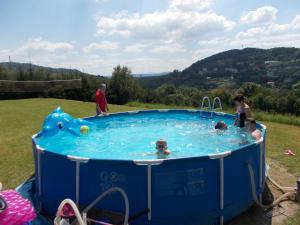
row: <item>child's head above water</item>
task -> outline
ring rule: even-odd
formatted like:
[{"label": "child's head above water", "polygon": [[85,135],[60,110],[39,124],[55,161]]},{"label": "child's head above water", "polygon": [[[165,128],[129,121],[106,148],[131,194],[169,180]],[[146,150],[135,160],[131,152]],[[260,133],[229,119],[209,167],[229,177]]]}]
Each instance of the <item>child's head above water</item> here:
[{"label": "child's head above water", "polygon": [[168,150],[167,142],[163,139],[158,139],[160,140],[156,141],[156,145],[157,153],[164,154],[170,154],[171,152],[172,151]]},{"label": "child's head above water", "polygon": [[220,121],[216,123],[218,124],[215,125],[215,129],[222,130],[226,130],[227,128],[227,126],[225,122],[224,121]]}]

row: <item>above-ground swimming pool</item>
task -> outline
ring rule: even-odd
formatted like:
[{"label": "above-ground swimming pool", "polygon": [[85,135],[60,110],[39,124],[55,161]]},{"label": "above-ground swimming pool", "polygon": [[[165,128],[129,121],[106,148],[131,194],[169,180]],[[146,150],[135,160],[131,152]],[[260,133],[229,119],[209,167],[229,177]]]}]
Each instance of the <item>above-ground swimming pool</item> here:
[{"label": "above-ground swimming pool", "polygon": [[[160,110],[138,111],[112,114],[104,117],[90,117],[82,120],[74,119],[57,108],[45,121],[42,131],[33,137],[33,149],[35,160],[35,171],[40,207],[51,216],[55,215],[59,203],[66,198],[72,199],[79,205],[88,205],[103,192],[112,187],[121,187],[127,194],[129,199],[131,216],[144,211],[148,212],[136,220],[131,224],[176,225],[220,224],[233,218],[251,206],[254,202],[249,173],[247,167],[248,163],[253,168],[256,197],[259,198],[262,192],[265,180],[265,128],[262,124],[257,127],[262,130],[263,137],[258,141],[253,140],[248,132],[233,126],[234,116],[229,114],[204,112],[196,110]],[[98,207],[120,212],[125,211],[122,199],[118,194],[113,194],[100,203]],[[166,139],[171,155],[156,155],[155,142],[161,138]],[[217,132],[213,126],[220,120],[225,121],[229,126],[225,132]],[[89,134],[80,134],[79,130],[81,125],[89,126]]]}]

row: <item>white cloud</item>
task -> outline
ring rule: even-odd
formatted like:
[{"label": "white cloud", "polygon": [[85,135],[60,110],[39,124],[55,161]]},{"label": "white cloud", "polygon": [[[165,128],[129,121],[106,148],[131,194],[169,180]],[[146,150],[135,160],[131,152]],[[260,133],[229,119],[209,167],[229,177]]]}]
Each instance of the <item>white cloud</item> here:
[{"label": "white cloud", "polygon": [[185,52],[185,50],[183,46],[177,43],[162,43],[158,45],[153,48],[152,48],[151,52],[156,53],[174,53]]},{"label": "white cloud", "polygon": [[212,45],[225,44],[226,46],[226,42],[227,44],[230,40],[230,38],[224,37],[215,37],[215,38],[203,40],[198,41],[198,44],[201,45],[207,46],[208,45]]},{"label": "white cloud", "polygon": [[170,3],[170,9],[180,10],[187,11],[194,11],[195,9],[198,10],[202,10],[206,8],[207,8],[212,5],[212,0],[171,0]]},{"label": "white cloud", "polygon": [[124,50],[125,52],[136,53],[142,52],[146,46],[145,44],[135,44],[133,45],[129,45],[124,48]]},{"label": "white cloud", "polygon": [[21,53],[32,54],[51,53],[55,54],[56,53],[61,53],[67,51],[69,51],[73,49],[73,45],[71,43],[63,42],[52,42],[42,39],[44,38],[38,37],[40,38],[32,38],[27,41],[24,45],[17,49],[16,50],[15,52],[21,54]]},{"label": "white cloud", "polygon": [[12,57],[15,61],[22,60],[29,60],[28,56],[29,57],[34,58],[46,58],[51,56],[62,57],[66,57],[67,54],[70,54],[75,53],[73,44],[68,42],[53,42],[42,39],[44,38],[39,37],[37,38],[31,38],[27,40],[27,42],[20,46],[14,49],[5,49],[1,50],[0,54],[1,58],[8,58],[8,55]]},{"label": "white cloud", "polygon": [[145,72],[143,73],[152,72],[163,72],[174,71],[172,70],[177,69],[181,70],[185,68],[192,63],[192,59],[180,58],[173,58],[163,59],[157,58],[145,57],[143,58],[134,58],[127,60],[120,61],[121,66],[122,65],[126,65],[134,72],[132,73]]},{"label": "white cloud", "polygon": [[300,27],[300,14],[296,16],[295,17],[291,23],[291,25],[292,25],[294,29],[299,29]]},{"label": "white cloud", "polygon": [[237,33],[235,39],[230,43],[233,45],[243,45],[249,47],[261,47],[265,48],[272,47],[300,47],[300,35],[297,29],[300,28],[300,15],[298,15],[289,23],[283,24],[271,23],[251,28],[245,31],[241,31]]},{"label": "white cloud", "polygon": [[82,48],[83,52],[87,53],[92,51],[93,50],[99,49],[104,50],[113,50],[118,49],[119,43],[115,42],[105,41],[103,41],[99,43],[95,43],[95,42],[88,44],[90,45],[85,46]]},{"label": "white cloud", "polygon": [[[132,38],[136,40],[184,40],[188,40],[210,35],[216,32],[222,32],[230,30],[235,26],[235,22],[229,20],[223,16],[215,13],[210,10],[205,12],[199,11],[199,7],[192,7],[193,4],[202,2],[205,6],[211,1],[203,0],[199,0],[185,1],[179,1],[175,0],[170,3],[169,8],[164,11],[156,11],[149,13],[141,14],[137,13],[129,14],[128,12],[124,11],[114,16],[102,16],[98,18],[97,29],[97,35],[102,36],[119,35],[126,38]],[[183,11],[182,9],[188,9],[191,11],[187,12]]]},{"label": "white cloud", "polygon": [[[38,38],[30,38],[22,45],[13,49],[4,49],[0,50],[0,60],[4,61],[8,61],[8,57],[10,56],[12,61],[21,62],[27,62],[30,60],[32,63],[41,65],[50,66],[55,66],[60,63],[66,61],[70,57],[72,57],[77,54],[72,43],[70,42],[57,42],[49,41],[40,37]],[[64,67],[69,67],[69,64],[65,64]]]},{"label": "white cloud", "polygon": [[251,28],[245,31],[240,32],[237,34],[237,38],[241,39],[258,38],[265,36],[273,36],[280,35],[284,34],[289,30],[290,26],[289,24],[282,24],[284,25],[276,24],[271,24],[267,26],[257,27]]},{"label": "white cloud", "polygon": [[259,8],[254,11],[250,11],[246,12],[243,13],[240,19],[241,22],[245,24],[254,24],[269,23],[276,20],[276,15],[278,12],[278,11],[275,7],[271,6],[264,6]]}]

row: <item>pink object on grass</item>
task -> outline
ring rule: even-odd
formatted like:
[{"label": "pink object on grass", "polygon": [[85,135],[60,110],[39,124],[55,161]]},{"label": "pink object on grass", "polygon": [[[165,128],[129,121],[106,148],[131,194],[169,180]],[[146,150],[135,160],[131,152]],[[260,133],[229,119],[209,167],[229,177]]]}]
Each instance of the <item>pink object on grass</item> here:
[{"label": "pink object on grass", "polygon": [[6,190],[8,191],[4,191],[0,192],[0,196],[5,200],[7,204],[7,208],[1,213],[0,214],[0,224],[3,225],[21,225],[31,221],[35,219],[36,215],[34,209],[31,204],[28,200],[23,198],[19,193],[14,190]]},{"label": "pink object on grass", "polygon": [[295,156],[296,154],[290,149],[286,150],[286,152],[284,154],[291,156]]}]

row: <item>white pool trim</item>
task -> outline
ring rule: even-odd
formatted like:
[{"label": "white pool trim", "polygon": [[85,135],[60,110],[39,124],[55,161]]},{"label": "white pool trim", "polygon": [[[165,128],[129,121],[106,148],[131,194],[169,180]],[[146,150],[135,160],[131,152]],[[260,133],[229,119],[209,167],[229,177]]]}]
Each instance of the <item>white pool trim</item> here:
[{"label": "white pool trim", "polygon": [[213,154],[208,154],[208,156],[210,159],[214,159],[223,158],[231,154],[233,152],[231,151],[225,151],[225,152]]}]

